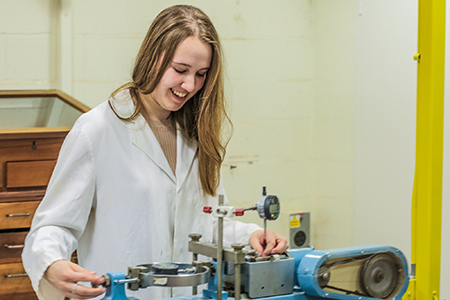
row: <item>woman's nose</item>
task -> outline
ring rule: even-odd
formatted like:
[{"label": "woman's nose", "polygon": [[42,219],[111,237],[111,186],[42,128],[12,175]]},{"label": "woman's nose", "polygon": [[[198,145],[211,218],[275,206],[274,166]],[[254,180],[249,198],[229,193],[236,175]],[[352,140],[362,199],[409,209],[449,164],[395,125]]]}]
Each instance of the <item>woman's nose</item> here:
[{"label": "woman's nose", "polygon": [[195,87],[195,75],[189,75],[185,77],[183,82],[181,86],[182,86],[183,90],[184,88],[187,92],[191,92],[194,91]]}]

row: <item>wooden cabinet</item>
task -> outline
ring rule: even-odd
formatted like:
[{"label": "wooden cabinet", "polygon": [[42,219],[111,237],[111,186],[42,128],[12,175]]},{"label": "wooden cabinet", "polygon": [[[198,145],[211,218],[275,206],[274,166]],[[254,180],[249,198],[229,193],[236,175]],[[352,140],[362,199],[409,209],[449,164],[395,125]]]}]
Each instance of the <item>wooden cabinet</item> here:
[{"label": "wooden cabinet", "polygon": [[43,197],[57,159],[60,148],[65,137],[76,119],[89,108],[66,94],[55,90],[45,91],[0,91],[0,288],[0,300],[37,299],[32,289],[30,281],[23,268],[21,261],[21,255],[26,235],[30,227],[35,211]]}]

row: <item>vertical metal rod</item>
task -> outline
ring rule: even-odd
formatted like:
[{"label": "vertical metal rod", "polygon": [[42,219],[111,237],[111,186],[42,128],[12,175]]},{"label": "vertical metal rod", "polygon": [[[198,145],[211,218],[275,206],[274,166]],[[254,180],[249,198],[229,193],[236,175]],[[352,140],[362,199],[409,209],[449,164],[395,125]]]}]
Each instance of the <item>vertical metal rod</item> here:
[{"label": "vertical metal rod", "polygon": [[[219,217],[218,220],[218,238],[217,259],[217,300],[222,300],[222,266],[223,244],[223,217]],[[224,197],[223,195],[219,195],[219,206],[222,206],[224,201]]]},{"label": "vertical metal rod", "polygon": [[[191,241],[196,242],[200,241],[200,238],[203,236],[200,234],[193,233],[189,234],[189,236],[191,239]],[[197,263],[198,257],[198,253],[194,253],[193,251],[193,266],[196,261]],[[197,295],[198,291],[197,286],[193,286],[192,289],[192,293],[193,295]]]},{"label": "vertical metal rod", "polygon": [[[234,267],[235,283],[234,288],[235,300],[240,300],[241,294],[240,296],[241,286],[241,262],[239,261],[240,262],[235,262]],[[231,245],[234,250],[236,254],[239,253],[243,253],[243,249],[245,246],[244,244],[236,243]]]},{"label": "vertical metal rod", "polygon": [[240,296],[241,282],[241,264],[235,264],[235,300],[240,300],[241,294]]},{"label": "vertical metal rod", "polygon": [[267,220],[268,219],[264,218],[264,237],[266,237],[267,225]]},{"label": "vertical metal rod", "polygon": [[[198,286],[193,286],[192,289],[192,293],[193,295],[197,295],[198,292],[197,287]],[[193,262],[197,261],[198,259],[198,255],[197,253],[193,253]]]}]

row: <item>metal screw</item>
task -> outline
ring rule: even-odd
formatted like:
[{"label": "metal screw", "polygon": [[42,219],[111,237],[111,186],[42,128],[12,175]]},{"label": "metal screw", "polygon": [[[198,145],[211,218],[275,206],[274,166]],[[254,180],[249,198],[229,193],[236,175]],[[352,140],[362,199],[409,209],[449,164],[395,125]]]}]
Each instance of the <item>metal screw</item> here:
[{"label": "metal screw", "polygon": [[201,234],[191,233],[193,234],[189,234],[189,238],[190,237],[192,241],[197,242],[199,241],[202,236]]},{"label": "metal screw", "polygon": [[232,247],[235,251],[239,251],[243,249],[245,246],[244,244],[239,243],[235,243],[231,245]]}]

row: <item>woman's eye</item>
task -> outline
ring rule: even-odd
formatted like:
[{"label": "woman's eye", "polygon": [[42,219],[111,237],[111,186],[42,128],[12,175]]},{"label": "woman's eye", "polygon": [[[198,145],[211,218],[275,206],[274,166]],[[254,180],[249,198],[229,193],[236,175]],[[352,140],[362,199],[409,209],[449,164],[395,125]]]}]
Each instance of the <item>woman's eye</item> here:
[{"label": "woman's eye", "polygon": [[182,70],[175,68],[174,69],[177,73],[182,74],[186,72],[186,70]]},{"label": "woman's eye", "polygon": [[204,73],[197,73],[197,76],[201,77],[205,77],[206,76],[206,72]]}]

